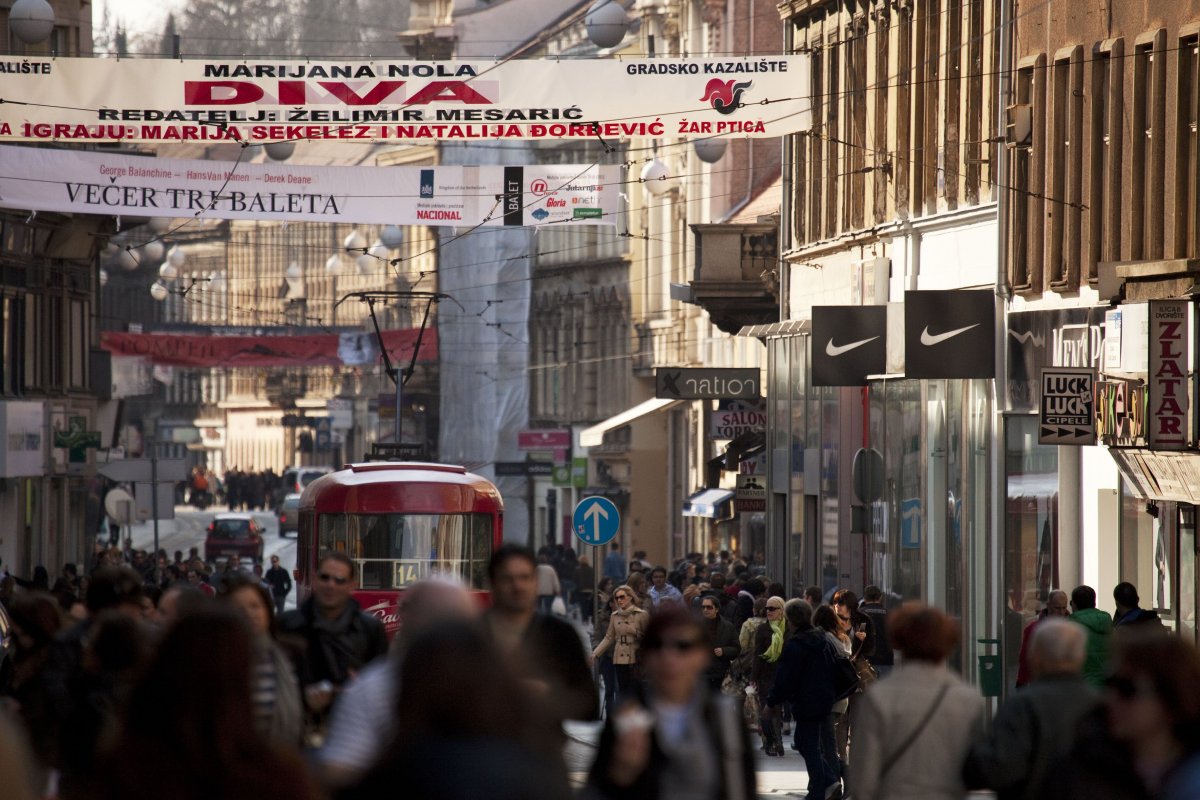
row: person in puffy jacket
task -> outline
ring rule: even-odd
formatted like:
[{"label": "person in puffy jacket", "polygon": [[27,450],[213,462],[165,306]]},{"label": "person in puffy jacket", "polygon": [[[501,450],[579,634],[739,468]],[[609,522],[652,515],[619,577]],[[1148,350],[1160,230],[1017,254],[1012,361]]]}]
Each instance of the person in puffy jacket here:
[{"label": "person in puffy jacket", "polygon": [[1098,689],[1103,687],[1107,672],[1113,627],[1112,617],[1106,612],[1096,608],[1096,592],[1091,586],[1082,585],[1075,588],[1071,594],[1071,604],[1072,612],[1068,620],[1084,627],[1087,633],[1086,657],[1083,669],[1084,680],[1091,686]]}]

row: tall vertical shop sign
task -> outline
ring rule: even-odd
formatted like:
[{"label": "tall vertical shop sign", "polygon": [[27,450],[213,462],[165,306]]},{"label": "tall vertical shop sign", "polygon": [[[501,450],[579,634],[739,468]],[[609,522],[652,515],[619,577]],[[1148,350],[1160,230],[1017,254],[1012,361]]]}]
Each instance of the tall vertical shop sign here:
[{"label": "tall vertical shop sign", "polygon": [[1148,337],[1148,410],[1149,444],[1152,449],[1185,449],[1189,443],[1189,382],[1190,302],[1185,300],[1151,300],[1149,304]]},{"label": "tall vertical shop sign", "polygon": [[775,137],[811,127],[809,56],[801,54],[755,58],[692,58],[471,61],[238,61],[0,57],[5,103],[0,106],[0,141],[219,141],[264,142],[300,139],[352,141],[443,141],[493,139],[574,139],[693,136]]}]

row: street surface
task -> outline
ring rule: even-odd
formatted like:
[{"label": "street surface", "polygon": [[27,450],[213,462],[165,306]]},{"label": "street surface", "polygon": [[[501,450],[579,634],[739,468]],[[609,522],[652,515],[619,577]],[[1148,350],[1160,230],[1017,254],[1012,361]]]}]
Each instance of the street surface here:
[{"label": "street surface", "polygon": [[[177,506],[175,510],[175,520],[159,520],[159,548],[165,550],[170,560],[176,550],[181,550],[185,557],[191,547],[198,547],[203,555],[207,527],[216,514],[229,510],[222,506],[212,506],[201,512],[190,506]],[[269,511],[252,512],[255,519],[264,529],[264,569],[268,568],[270,558],[274,555],[280,556],[280,565],[290,572],[295,568],[296,548],[296,535],[290,532],[286,538],[279,537],[278,521],[274,513]],[[132,526],[131,534],[121,533],[131,536],[134,549],[142,549],[152,553],[154,546],[153,524],[148,522]],[[295,607],[295,589],[288,599],[288,608]],[[244,567],[250,562],[243,562]]]}]

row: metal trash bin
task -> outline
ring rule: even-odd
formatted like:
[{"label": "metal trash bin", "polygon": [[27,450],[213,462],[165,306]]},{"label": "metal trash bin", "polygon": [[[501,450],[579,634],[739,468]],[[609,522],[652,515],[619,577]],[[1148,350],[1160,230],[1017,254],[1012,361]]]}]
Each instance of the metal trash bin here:
[{"label": "metal trash bin", "polygon": [[[978,657],[979,690],[984,697],[1000,697],[1002,693],[1003,681],[1003,666],[1000,654],[988,654],[980,653]],[[976,641],[981,645],[998,647],[1001,643],[999,639],[980,639]]]}]

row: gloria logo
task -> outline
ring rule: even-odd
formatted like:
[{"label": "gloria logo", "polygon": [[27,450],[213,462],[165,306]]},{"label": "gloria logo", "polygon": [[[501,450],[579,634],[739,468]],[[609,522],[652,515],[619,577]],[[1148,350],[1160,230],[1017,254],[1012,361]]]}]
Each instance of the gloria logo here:
[{"label": "gloria logo", "polygon": [[422,169],[420,172],[420,189],[419,193],[421,198],[433,198],[435,194],[434,173],[434,169]]},{"label": "gloria logo", "polygon": [[713,77],[707,84],[701,102],[710,102],[713,108],[721,114],[728,115],[734,112],[739,106],[741,95],[752,86],[753,81],[737,82],[732,79],[728,81]]}]

